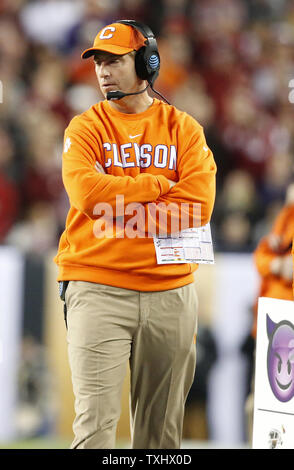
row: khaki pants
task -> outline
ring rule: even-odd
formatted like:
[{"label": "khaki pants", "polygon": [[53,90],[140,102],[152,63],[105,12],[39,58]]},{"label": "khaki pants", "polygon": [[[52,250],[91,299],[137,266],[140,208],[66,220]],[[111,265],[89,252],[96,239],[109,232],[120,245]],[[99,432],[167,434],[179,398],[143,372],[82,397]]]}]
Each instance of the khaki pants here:
[{"label": "khaki pants", "polygon": [[114,448],[117,422],[120,416],[121,395],[128,360],[130,364],[131,382],[130,390],[132,447],[145,449],[168,448],[173,449],[180,448],[184,413],[185,402],[194,377],[196,358],[195,336],[197,327],[197,296],[194,283],[168,291],[148,292],[137,291],[81,281],[70,281],[66,293],[67,316],[68,330],[67,334],[69,359],[72,375],[76,417],[73,426],[75,437],[71,447],[82,449]]}]

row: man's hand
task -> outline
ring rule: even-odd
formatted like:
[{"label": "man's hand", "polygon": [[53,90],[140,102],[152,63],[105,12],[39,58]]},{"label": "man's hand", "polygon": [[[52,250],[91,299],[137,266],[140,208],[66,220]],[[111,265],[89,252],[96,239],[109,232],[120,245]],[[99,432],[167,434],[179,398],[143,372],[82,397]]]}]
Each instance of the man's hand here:
[{"label": "man's hand", "polygon": [[175,185],[177,182],[173,181],[169,179],[168,179],[170,187],[171,190]]},{"label": "man's hand", "polygon": [[98,162],[97,161],[95,167],[100,173],[105,174],[106,174],[104,169],[102,165]]},{"label": "man's hand", "polygon": [[281,275],[283,278],[285,280],[289,282],[292,281],[293,277],[293,262],[292,255],[290,254],[282,257]]},{"label": "man's hand", "polygon": [[281,256],[276,257],[272,260],[270,268],[272,274],[282,277],[285,281],[292,282],[293,276],[293,261],[292,256],[290,253],[289,255]]},{"label": "man's hand", "polygon": [[278,253],[279,251],[281,240],[281,236],[276,234],[273,234],[273,233],[269,235],[267,239],[268,241],[269,246],[273,251]]}]

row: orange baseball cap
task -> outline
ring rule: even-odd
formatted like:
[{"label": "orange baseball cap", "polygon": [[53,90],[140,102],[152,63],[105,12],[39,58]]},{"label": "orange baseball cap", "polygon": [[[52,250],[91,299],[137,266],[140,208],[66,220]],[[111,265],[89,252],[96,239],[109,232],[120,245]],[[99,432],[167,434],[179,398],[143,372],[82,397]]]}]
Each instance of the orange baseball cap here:
[{"label": "orange baseball cap", "polygon": [[135,50],[137,50],[145,44],[145,38],[141,33],[131,26],[118,23],[112,23],[112,24],[105,26],[96,36],[92,47],[87,49],[82,53],[81,57],[85,59],[95,54],[96,51],[104,51],[118,55],[123,55]]}]

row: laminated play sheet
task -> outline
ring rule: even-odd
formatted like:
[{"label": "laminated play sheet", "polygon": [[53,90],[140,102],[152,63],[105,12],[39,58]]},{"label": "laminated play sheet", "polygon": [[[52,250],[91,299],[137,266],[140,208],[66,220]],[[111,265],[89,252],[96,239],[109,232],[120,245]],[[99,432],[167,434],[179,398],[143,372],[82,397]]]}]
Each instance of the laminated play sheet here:
[{"label": "laminated play sheet", "polygon": [[209,223],[202,227],[186,229],[178,233],[162,237],[153,237],[156,252],[157,262],[159,264],[187,263],[208,264],[214,264],[214,256],[210,225]]}]

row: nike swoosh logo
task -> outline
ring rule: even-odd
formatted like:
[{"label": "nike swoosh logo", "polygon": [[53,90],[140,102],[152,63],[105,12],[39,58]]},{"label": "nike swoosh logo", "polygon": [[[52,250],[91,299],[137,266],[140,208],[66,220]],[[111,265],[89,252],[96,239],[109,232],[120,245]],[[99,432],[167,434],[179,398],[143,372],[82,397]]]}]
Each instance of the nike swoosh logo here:
[{"label": "nike swoosh logo", "polygon": [[129,138],[135,138],[142,135],[143,134],[138,134],[136,135],[132,136],[134,135],[129,135]]}]

